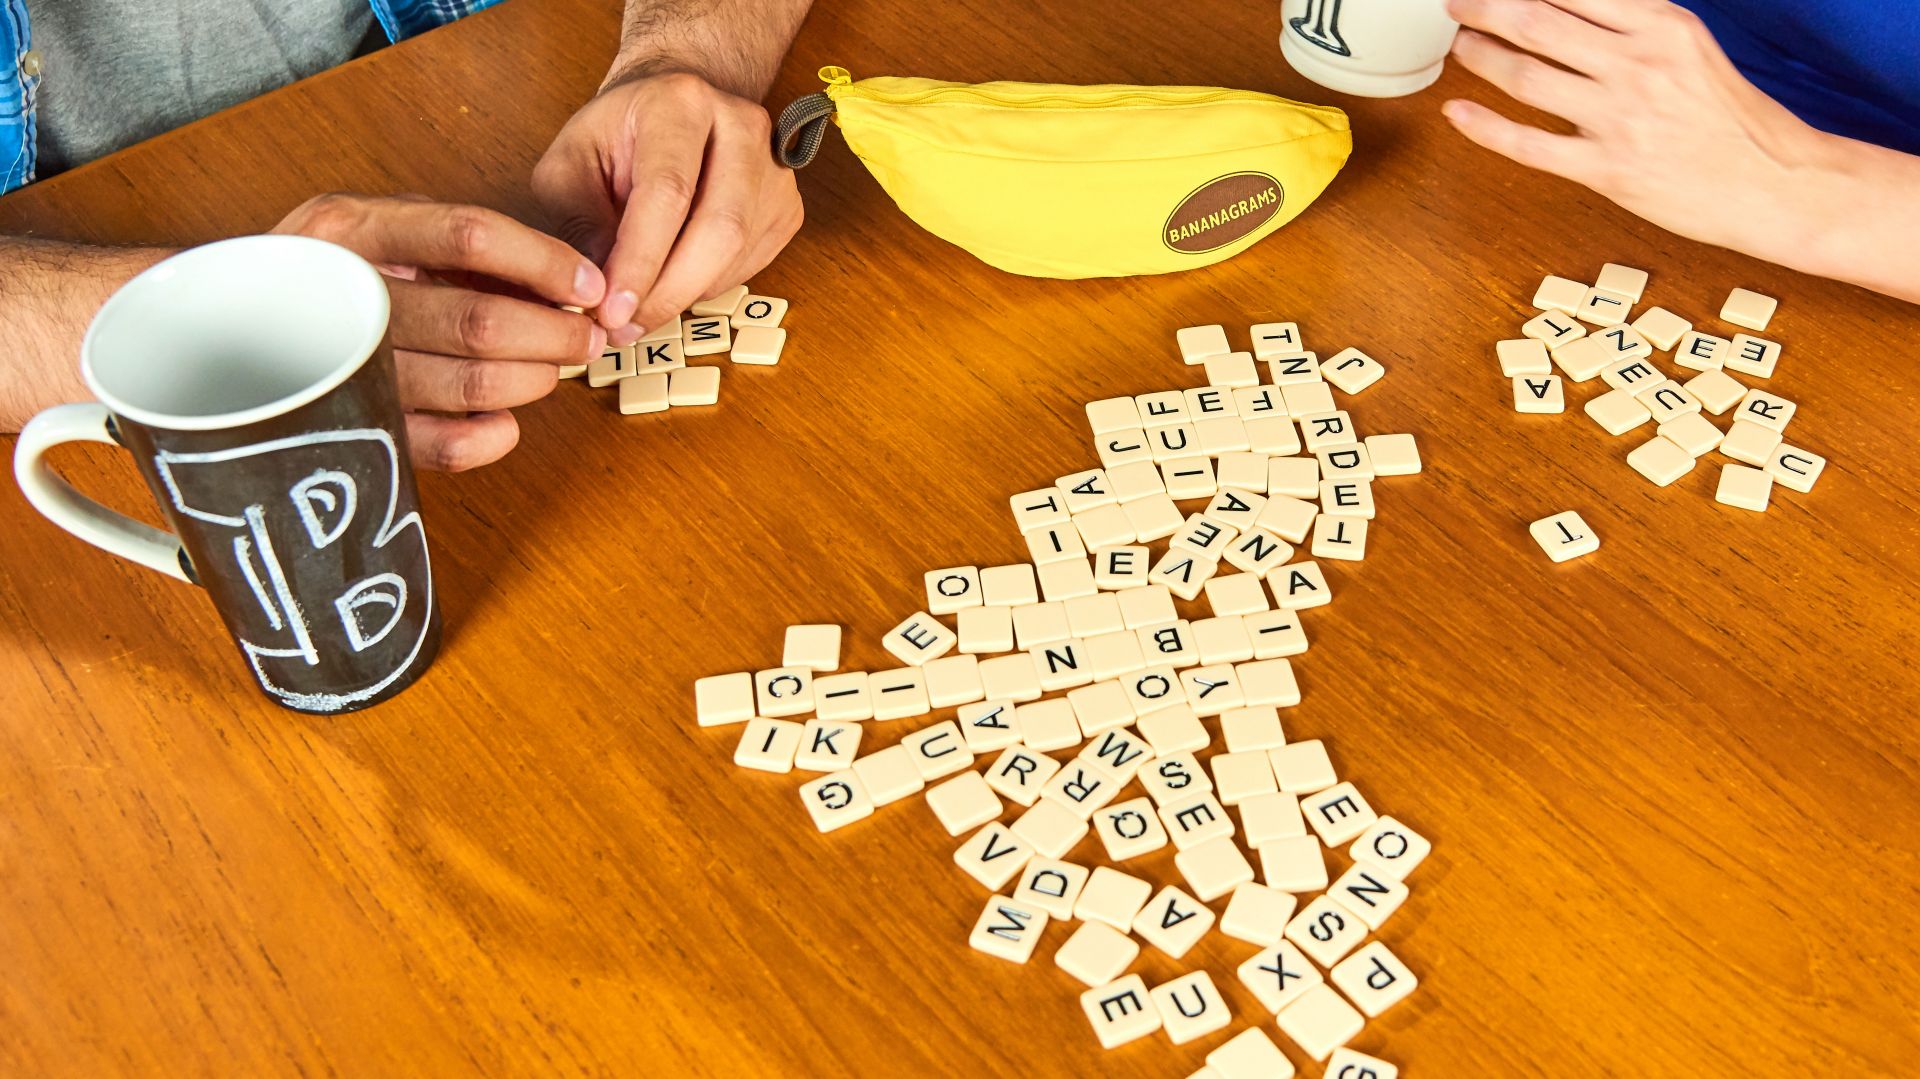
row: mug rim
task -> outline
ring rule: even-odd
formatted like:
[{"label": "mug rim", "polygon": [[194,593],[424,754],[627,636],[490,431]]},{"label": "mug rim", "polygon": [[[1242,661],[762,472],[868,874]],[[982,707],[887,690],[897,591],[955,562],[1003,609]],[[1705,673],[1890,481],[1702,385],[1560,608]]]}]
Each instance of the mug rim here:
[{"label": "mug rim", "polygon": [[[191,247],[164,258],[126,281],[105,301],[90,322],[80,347],[80,375],[94,396],[117,416],[158,428],[185,431],[215,431],[241,427],[278,417],[321,398],[353,376],[374,355],[388,330],[391,311],[390,295],[379,272],[355,252],[330,242],[306,236],[265,234],[235,237]],[[371,318],[367,335],[326,374],[295,391],[259,405],[220,413],[183,415],[159,411],[132,404],[104,387],[94,369],[96,335],[109,317],[125,307],[142,302],[144,291],[160,279],[168,279],[205,261],[265,252],[271,257],[274,249],[293,250],[304,256],[317,253],[340,269],[339,280],[328,285],[365,291],[356,299],[371,301]]]}]

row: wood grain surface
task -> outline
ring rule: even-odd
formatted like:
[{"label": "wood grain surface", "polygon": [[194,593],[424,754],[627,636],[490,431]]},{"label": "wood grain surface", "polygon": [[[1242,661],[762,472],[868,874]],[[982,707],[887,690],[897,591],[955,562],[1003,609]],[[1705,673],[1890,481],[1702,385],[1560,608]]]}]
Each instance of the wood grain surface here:
[{"label": "wood grain surface", "polygon": [[[1176,1049],[1159,1036],[1102,1054],[1050,953],[1069,930],[1055,926],[1026,968],[970,952],[964,940],[984,897],[918,799],[823,839],[810,828],[788,777],[741,771],[728,762],[739,728],[696,729],[689,686],[698,675],[776,665],[785,624],[846,623],[850,666],[890,666],[877,637],[920,603],[923,570],[1021,559],[1005,496],[1095,463],[1080,405],[1100,397],[1198,384],[1171,347],[1178,325],[1293,320],[1322,355],[1358,344],[1390,369],[1352,408],[1364,430],[1417,432],[1426,473],[1383,483],[1367,561],[1329,566],[1336,602],[1305,617],[1313,647],[1296,664],[1307,700],[1285,716],[1291,738],[1325,737],[1343,773],[1438,845],[1383,937],[1424,983],[1355,1042],[1420,1076],[1896,1074],[1920,1055],[1910,987],[1920,980],[1914,720],[1920,560],[1912,307],[1676,239],[1576,188],[1475,151],[1438,117],[1446,95],[1490,96],[1461,71],[1403,101],[1342,99],[1304,83],[1279,59],[1277,5],[821,2],[786,64],[773,104],[815,88],[820,63],[871,75],[1236,85],[1342,105],[1354,119],[1355,155],[1319,204],[1246,255],[1201,272],[1126,281],[1042,282],[995,272],[910,224],[837,140],[802,178],[809,224],[756,286],[793,300],[787,358],[775,369],[727,369],[719,408],[628,419],[579,382],[522,411],[523,445],[499,466],[421,481],[425,517],[443,587],[448,642],[433,672],[391,704],[332,720],[283,712],[256,692],[201,593],[84,547],[33,514],[10,483],[0,503],[0,1074],[1186,1075],[1222,1035]],[[317,191],[422,192],[535,217],[527,174],[554,131],[594,87],[613,46],[615,4],[516,1],[0,200],[0,228],[97,241],[185,243],[264,228]],[[1792,438],[1833,461],[1810,496],[1779,490],[1765,515],[1715,504],[1712,467],[1656,490],[1623,464],[1627,448],[1580,415],[1514,416],[1491,343],[1515,334],[1544,272],[1591,279],[1608,259],[1651,270],[1649,299],[1707,325],[1736,284],[1778,296],[1785,357],[1769,388],[1799,402]],[[108,447],[86,447],[56,461],[84,491],[153,515],[133,467]],[[1225,987],[1241,1026],[1265,1016],[1230,972],[1251,947],[1214,934],[1183,962],[1142,957],[1149,983],[1204,964]],[[1555,567],[1530,543],[1527,521],[1576,508],[1604,537],[1598,555]],[[1143,862],[1156,879],[1175,879],[1165,852]],[[870,729],[879,746],[918,724]]]}]

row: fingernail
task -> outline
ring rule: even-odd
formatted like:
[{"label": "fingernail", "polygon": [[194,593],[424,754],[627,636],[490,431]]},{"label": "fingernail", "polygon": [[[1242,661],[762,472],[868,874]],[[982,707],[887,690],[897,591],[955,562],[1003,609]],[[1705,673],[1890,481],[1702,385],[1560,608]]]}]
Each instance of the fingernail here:
[{"label": "fingernail", "polygon": [[615,292],[602,303],[601,310],[604,322],[610,322],[616,325],[630,322],[637,309],[639,299],[635,291],[623,289]]},{"label": "fingernail", "polygon": [[587,353],[589,360],[598,359],[604,351],[608,340],[606,331],[595,323],[590,330],[590,346]]},{"label": "fingernail", "polygon": [[588,262],[583,261],[577,266],[574,281],[574,298],[584,305],[590,305],[598,299],[604,288],[599,269]]},{"label": "fingernail", "polygon": [[610,332],[607,339],[612,344],[618,347],[624,347],[634,343],[643,335],[644,329],[635,323],[629,323]]}]

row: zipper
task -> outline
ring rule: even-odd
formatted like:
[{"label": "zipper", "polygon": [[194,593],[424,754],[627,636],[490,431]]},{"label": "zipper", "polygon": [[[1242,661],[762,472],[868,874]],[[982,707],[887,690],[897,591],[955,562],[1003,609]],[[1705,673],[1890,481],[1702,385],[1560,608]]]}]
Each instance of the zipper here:
[{"label": "zipper", "polygon": [[865,99],[883,103],[904,105],[941,102],[980,103],[1014,108],[1039,107],[1095,108],[1127,104],[1194,104],[1220,100],[1276,100],[1269,95],[1252,91],[1212,88],[1181,89],[1127,88],[1099,94],[1090,94],[1072,87],[1065,91],[1049,88],[1028,91],[984,88],[984,84],[953,84],[906,92],[885,91],[869,86],[852,86],[852,78],[845,68],[831,66],[820,69],[819,76],[829,88],[852,87],[852,92]]}]

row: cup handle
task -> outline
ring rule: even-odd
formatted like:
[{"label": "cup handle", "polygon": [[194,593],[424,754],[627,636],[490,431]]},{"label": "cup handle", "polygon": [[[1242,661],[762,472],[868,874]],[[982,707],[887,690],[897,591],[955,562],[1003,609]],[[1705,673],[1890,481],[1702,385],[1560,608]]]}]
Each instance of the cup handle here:
[{"label": "cup handle", "polygon": [[109,509],[79,492],[43,460],[48,450],[64,443],[82,441],[119,444],[109,429],[110,411],[96,402],[55,406],[38,414],[21,430],[14,456],[15,478],[31,505],[52,522],[77,537],[104,550],[180,580],[193,583],[187,554],[176,536]]}]

